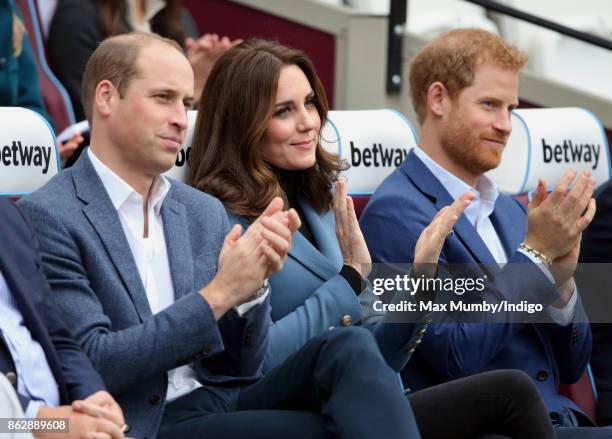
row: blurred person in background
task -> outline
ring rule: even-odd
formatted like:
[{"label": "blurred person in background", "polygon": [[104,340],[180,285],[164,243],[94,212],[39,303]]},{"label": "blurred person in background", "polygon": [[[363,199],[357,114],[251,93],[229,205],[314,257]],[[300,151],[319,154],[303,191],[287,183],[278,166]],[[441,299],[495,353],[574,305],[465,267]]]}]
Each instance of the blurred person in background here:
[{"label": "blurred person in background", "polygon": [[206,34],[200,37],[193,18],[181,5],[180,0],[59,0],[48,33],[47,46],[52,66],[58,78],[66,88],[71,98],[77,120],[84,120],[85,116],[81,102],[81,83],[86,63],[98,44],[106,37],[134,31],[154,33],[175,41],[184,49],[195,72],[195,93],[199,96],[210,71],[218,57],[239,41],[232,41],[226,37],[221,38],[217,35]]},{"label": "blurred person in background", "polygon": [[[0,106],[13,107],[21,107],[29,109],[39,114],[46,119],[49,124],[53,127],[53,122],[45,109],[42,99],[39,80],[33,51],[21,14],[14,0],[0,0]],[[79,134],[75,134],[71,139],[64,143],[58,143],[60,157],[64,163],[82,143],[83,139]]]}]

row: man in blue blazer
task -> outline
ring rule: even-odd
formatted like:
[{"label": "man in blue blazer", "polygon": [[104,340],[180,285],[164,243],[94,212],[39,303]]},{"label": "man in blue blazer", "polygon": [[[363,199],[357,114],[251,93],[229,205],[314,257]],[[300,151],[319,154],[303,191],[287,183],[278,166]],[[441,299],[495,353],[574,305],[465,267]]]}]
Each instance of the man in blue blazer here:
[{"label": "man in blue blazer", "polygon": [[[30,229],[20,212],[7,199],[0,199],[0,239],[3,244],[0,254],[0,370],[14,386],[26,416],[30,418],[69,418],[70,430],[63,435],[55,434],[55,437],[76,437],[87,432],[102,432],[117,438],[122,436],[123,418],[121,409],[106,390],[101,378],[88,359],[73,340],[63,320],[61,313],[50,299],[51,291],[42,270],[36,242]],[[98,417],[88,414],[99,410],[107,416]],[[72,405],[73,401],[83,400]]]},{"label": "man in blue blazer", "polygon": [[193,72],[181,49],[174,42],[154,35],[135,33],[106,39],[91,56],[83,80],[83,104],[91,126],[91,145],[76,164],[20,203],[32,220],[41,244],[44,269],[60,306],[76,338],[122,406],[134,437],[284,437],[299,432],[306,437],[321,437],[331,434],[341,437],[419,437],[408,403],[368,331],[358,329],[331,331],[315,339],[262,379],[261,373],[268,331],[269,301],[265,278],[281,268],[300,220],[294,211],[282,212],[282,200],[274,199],[261,217],[242,235],[240,225],[231,229],[222,203],[200,191],[160,176],[173,165],[187,128],[186,108],[193,102]]},{"label": "man in blue blazer", "polygon": [[[475,194],[474,199],[458,220],[441,253],[440,263],[467,263],[490,280],[482,298],[488,302],[535,303],[544,305],[549,323],[535,325],[509,314],[505,323],[441,322],[429,329],[404,374],[408,386],[415,389],[488,370],[513,368],[522,370],[532,377],[547,404],[553,424],[568,427],[593,424],[574,403],[557,392],[559,382],[574,383],[586,368],[591,348],[591,334],[572,275],[575,268],[582,232],[594,215],[593,184],[588,175],[582,175],[568,194],[566,189],[576,174],[570,170],[547,199],[542,181],[528,212],[513,198],[497,194],[497,188],[483,173],[497,166],[511,129],[510,113],[518,105],[518,78],[526,57],[498,37],[482,30],[469,29],[449,32],[424,47],[412,61],[410,76],[412,99],[421,127],[421,139],[418,147],[411,151],[402,165],[381,184],[361,217],[361,226],[374,262],[397,263],[412,261],[416,240],[438,211],[469,190]],[[576,435],[601,434],[599,429],[581,429]],[[568,270],[556,270],[557,263],[572,267]]]}]

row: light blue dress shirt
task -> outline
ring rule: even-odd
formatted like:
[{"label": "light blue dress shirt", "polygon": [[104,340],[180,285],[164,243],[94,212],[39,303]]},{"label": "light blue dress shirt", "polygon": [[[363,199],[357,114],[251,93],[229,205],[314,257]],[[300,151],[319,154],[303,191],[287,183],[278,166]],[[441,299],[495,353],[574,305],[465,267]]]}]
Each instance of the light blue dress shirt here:
[{"label": "light blue dress shirt", "polygon": [[25,325],[22,314],[18,309],[4,277],[0,270],[0,331],[4,337],[7,346],[13,358],[18,378],[17,389],[19,393],[32,399],[25,411],[25,416],[29,418],[35,418],[41,405],[58,406],[60,402],[58,386],[46,359],[45,352],[39,343],[33,339],[31,334]]}]

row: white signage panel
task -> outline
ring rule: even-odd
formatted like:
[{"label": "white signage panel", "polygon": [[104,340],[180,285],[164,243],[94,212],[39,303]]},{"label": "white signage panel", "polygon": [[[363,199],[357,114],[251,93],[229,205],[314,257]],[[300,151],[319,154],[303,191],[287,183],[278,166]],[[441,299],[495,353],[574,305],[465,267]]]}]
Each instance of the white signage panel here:
[{"label": "white signage panel", "polygon": [[46,119],[34,111],[18,107],[0,107],[0,195],[7,196],[22,196],[32,192],[39,188],[57,174],[61,166],[55,135]]}]

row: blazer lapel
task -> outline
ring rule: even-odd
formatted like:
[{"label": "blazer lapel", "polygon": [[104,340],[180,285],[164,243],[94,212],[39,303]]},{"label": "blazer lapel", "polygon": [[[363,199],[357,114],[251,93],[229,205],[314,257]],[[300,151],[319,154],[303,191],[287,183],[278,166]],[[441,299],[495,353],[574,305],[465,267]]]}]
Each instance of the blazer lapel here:
[{"label": "blazer lapel", "polygon": [[295,235],[292,241],[292,247],[288,255],[293,258],[308,269],[323,279],[326,280],[337,274],[342,265],[342,256],[339,249],[336,236],[331,231],[336,229],[325,223],[323,219],[307,202],[300,200],[300,206],[304,216],[303,221],[307,222],[310,227],[316,242],[320,249],[320,251],[314,246],[298,231]]},{"label": "blazer lapel", "polygon": [[526,219],[522,223],[516,221],[516,217],[513,213],[509,203],[514,203],[514,201],[500,197],[497,201],[491,219],[509,260],[511,258],[524,238],[526,223]]},{"label": "blazer lapel", "polygon": [[[454,201],[448,192],[412,150],[402,166],[404,171],[408,177],[416,187],[433,201],[435,206],[438,211],[444,207],[453,203]],[[475,262],[494,266],[496,262],[487,247],[465,215],[461,214],[453,229],[457,237],[474,257]],[[448,261],[450,263],[459,262],[461,261]]]},{"label": "blazer lapel", "polygon": [[68,394],[63,378],[59,360],[53,346],[53,343],[48,334],[46,327],[40,319],[35,317],[37,314],[33,304],[27,298],[28,291],[30,287],[27,281],[12,260],[6,257],[4,252],[0,252],[0,268],[24,321],[25,325],[31,333],[33,339],[37,341],[44,350],[47,361],[59,387],[60,399],[64,402],[69,401]]},{"label": "blazer lapel", "polygon": [[98,235],[116,269],[142,320],[152,315],[145,290],[118,215],[102,183],[86,153],[82,153],[82,157],[73,167],[73,176],[77,197],[85,204],[83,210],[85,215]]},{"label": "blazer lapel", "polygon": [[186,230],[188,230],[187,213],[184,205],[179,203],[172,199],[172,188],[162,203],[161,213],[163,220],[165,239],[175,297],[175,301],[191,291],[194,283],[194,274],[192,260],[191,247]]}]

